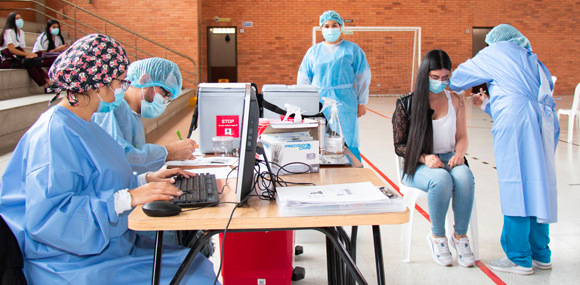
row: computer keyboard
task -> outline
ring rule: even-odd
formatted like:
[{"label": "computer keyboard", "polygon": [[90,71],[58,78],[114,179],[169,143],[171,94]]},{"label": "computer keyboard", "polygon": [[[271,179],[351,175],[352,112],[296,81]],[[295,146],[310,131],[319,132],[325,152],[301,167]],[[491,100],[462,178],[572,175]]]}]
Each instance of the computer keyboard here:
[{"label": "computer keyboard", "polygon": [[197,207],[217,205],[219,202],[219,196],[216,179],[214,174],[204,173],[188,178],[179,175],[173,178],[176,180],[174,186],[181,190],[184,193],[178,197],[176,196],[172,202],[177,205],[183,208],[190,207]]}]

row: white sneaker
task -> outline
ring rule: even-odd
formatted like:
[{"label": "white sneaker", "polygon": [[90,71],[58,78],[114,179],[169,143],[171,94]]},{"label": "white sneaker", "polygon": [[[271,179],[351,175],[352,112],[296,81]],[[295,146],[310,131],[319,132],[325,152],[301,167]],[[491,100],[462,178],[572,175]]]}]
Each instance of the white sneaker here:
[{"label": "white sneaker", "polygon": [[545,270],[550,269],[552,269],[552,263],[543,263],[536,260],[532,260],[533,266],[539,269]]},{"label": "white sneaker", "polygon": [[516,264],[510,261],[507,257],[503,257],[503,258],[490,261],[490,267],[495,270],[505,272],[518,274],[523,275],[529,275],[534,273],[533,268],[531,267],[523,267]]},{"label": "white sneaker", "polygon": [[438,264],[442,266],[452,266],[452,256],[448,246],[448,240],[446,237],[440,238],[434,238],[430,232],[427,236],[427,244],[431,247],[432,255],[433,260]]},{"label": "white sneaker", "polygon": [[467,237],[463,237],[458,240],[456,239],[453,233],[452,240],[452,248],[456,250],[458,264],[465,267],[474,267],[475,263],[474,256],[470,248],[469,241]]}]

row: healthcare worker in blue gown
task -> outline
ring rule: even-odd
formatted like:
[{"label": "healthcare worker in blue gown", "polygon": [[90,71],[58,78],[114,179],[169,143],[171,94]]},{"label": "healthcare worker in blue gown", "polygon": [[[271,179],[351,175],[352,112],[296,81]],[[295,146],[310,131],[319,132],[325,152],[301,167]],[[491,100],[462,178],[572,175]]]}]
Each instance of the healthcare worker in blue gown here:
[{"label": "healthcare worker in blue gown", "polygon": [[[123,47],[114,40],[104,35],[92,34],[79,40],[56,59],[48,74],[57,87],[57,91],[66,92],[66,97],[39,117],[36,123],[25,133],[13,153],[2,177],[0,189],[0,214],[15,235],[23,255],[24,263],[23,271],[29,284],[147,284],[152,280],[154,241],[128,229],[128,216],[134,206],[155,200],[167,200],[182,193],[170,183],[170,177],[177,174],[188,174],[181,170],[166,170],[134,176],[122,148],[99,126],[91,121],[92,113],[109,111],[118,106],[128,86],[125,76],[129,60]],[[186,247],[164,246],[161,274],[161,284],[168,284],[189,251]],[[185,278],[184,284],[213,284],[215,277],[212,263],[201,255],[197,255]]]},{"label": "healthcare worker in blue gown", "polygon": [[522,274],[533,274],[533,268],[544,269],[551,269],[551,252],[549,246],[549,223],[557,223],[557,197],[555,163],[554,158],[560,131],[559,125],[555,112],[556,105],[551,95],[553,84],[550,73],[532,52],[531,44],[526,37],[511,25],[503,24],[491,30],[487,35],[485,41],[489,46],[480,51],[475,57],[460,65],[453,73],[449,85],[452,90],[458,91],[487,82],[492,99],[483,103],[480,96],[474,97],[474,104],[483,108],[493,119],[492,131],[502,210],[504,221],[501,243],[507,256],[490,262],[491,268],[500,271]]},{"label": "healthcare worker in blue gown", "polygon": [[163,58],[149,58],[131,63],[127,72],[127,80],[132,83],[125,93],[125,98],[114,111],[105,113],[95,113],[92,120],[99,125],[117,141],[123,148],[133,170],[140,174],[160,169],[166,161],[177,160],[194,159],[195,141],[188,139],[180,140],[175,136],[176,141],[165,147],[159,145],[146,143],[144,126],[141,118],[151,119],[160,116],[165,110],[170,101],[175,99],[182,93],[182,77],[177,64]]},{"label": "healthcare worker in blue gown", "polygon": [[[333,11],[326,11],[320,16],[319,23],[325,41],[310,47],[304,57],[298,72],[297,85],[316,85],[319,89],[319,98],[328,97],[335,100],[340,104],[338,111],[341,124],[347,146],[357,158],[361,160],[359,148],[359,133],[358,118],[366,114],[366,104],[368,103],[369,87],[371,79],[371,71],[364,52],[359,46],[354,43],[340,38],[344,23],[340,15]],[[330,108],[326,109],[324,115],[329,118]]]}]

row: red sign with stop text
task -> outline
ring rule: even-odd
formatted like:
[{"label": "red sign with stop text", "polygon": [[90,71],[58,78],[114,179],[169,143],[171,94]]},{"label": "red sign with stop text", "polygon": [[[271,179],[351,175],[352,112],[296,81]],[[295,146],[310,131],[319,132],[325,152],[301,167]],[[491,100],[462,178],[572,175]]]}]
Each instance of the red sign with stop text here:
[{"label": "red sign with stop text", "polygon": [[239,138],[239,116],[235,115],[233,116],[216,116],[216,136],[227,136],[237,138]]}]

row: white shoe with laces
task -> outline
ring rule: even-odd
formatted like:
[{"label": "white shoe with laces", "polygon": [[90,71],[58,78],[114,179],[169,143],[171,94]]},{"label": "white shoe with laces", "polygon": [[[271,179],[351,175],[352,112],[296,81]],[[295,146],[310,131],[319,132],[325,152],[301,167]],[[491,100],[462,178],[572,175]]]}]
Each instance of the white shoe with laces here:
[{"label": "white shoe with laces", "polygon": [[457,260],[460,265],[466,267],[474,267],[475,263],[473,252],[471,251],[469,241],[467,237],[463,237],[457,240],[453,234],[452,239],[452,246],[455,250],[457,255]]},{"label": "white shoe with laces", "polygon": [[442,266],[452,266],[452,256],[448,246],[448,240],[446,237],[438,238],[433,237],[430,232],[427,236],[427,244],[431,247],[432,257],[434,261],[438,264]]}]

